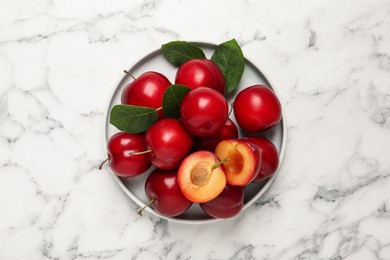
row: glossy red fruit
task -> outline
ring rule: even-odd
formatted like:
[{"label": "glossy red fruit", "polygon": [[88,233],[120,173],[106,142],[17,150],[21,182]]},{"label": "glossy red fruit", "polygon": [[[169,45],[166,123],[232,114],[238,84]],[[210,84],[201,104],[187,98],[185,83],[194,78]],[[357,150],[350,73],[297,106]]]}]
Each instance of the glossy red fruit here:
[{"label": "glossy red fruit", "polygon": [[228,118],[225,123],[215,134],[208,136],[195,138],[194,150],[198,151],[201,150],[205,150],[209,151],[214,152],[217,145],[217,144],[223,140],[231,139],[235,139],[238,138],[238,130],[236,125],[232,120]]},{"label": "glossy red fruit", "polygon": [[[168,87],[172,85],[170,81],[162,74],[157,72],[150,71],[144,73],[126,86],[123,91],[121,96],[121,100],[122,104],[126,104],[139,106],[143,106],[157,109],[162,107],[162,102],[165,91]],[[158,111],[159,118],[163,118],[163,113],[162,109]]]},{"label": "glossy red fruit", "polygon": [[260,149],[262,156],[262,163],[259,174],[257,176],[253,181],[254,182],[259,182],[273,175],[276,171],[278,167],[279,163],[279,154],[274,144],[265,138],[259,137],[248,137],[244,139],[246,139],[255,144]]},{"label": "glossy red fruit", "polygon": [[234,114],[238,124],[240,127],[249,132],[259,132],[275,126],[280,122],[282,115],[281,105],[279,100],[273,91],[268,87],[261,85],[254,85],[239,92],[234,101]]},{"label": "glossy red fruit", "polygon": [[193,89],[200,87],[208,87],[216,90],[224,96],[226,88],[225,80],[223,74],[219,68],[215,63],[210,60],[206,59],[191,59],[180,66],[177,72],[175,82],[177,84],[181,84],[189,87]]},{"label": "glossy red fruit", "polygon": [[199,87],[192,90],[184,96],[180,108],[180,116],[185,126],[193,135],[200,136],[206,136],[214,134],[224,125],[228,117],[228,104],[224,96],[215,90],[207,87]]},{"label": "glossy red fruit", "polygon": [[147,149],[152,151],[147,155],[152,164],[161,169],[165,169],[165,170],[178,168],[181,162],[192,149],[193,141],[193,137],[178,119],[170,118],[165,118],[158,121],[150,127],[146,133],[145,138]]},{"label": "glossy red fruit", "polygon": [[147,178],[145,184],[145,191],[147,196],[149,200],[153,200],[152,205],[155,211],[164,216],[168,217],[172,217],[177,216],[185,212],[192,204],[192,202],[186,199],[182,193],[177,183],[177,171],[166,171],[155,169]]},{"label": "glossy red fruit", "polygon": [[121,177],[132,177],[137,176],[147,171],[151,164],[146,154],[135,154],[146,150],[146,145],[145,140],[143,135],[139,134],[132,134],[123,132],[119,132],[112,136],[109,140],[107,145],[109,166],[113,170],[115,174]]},{"label": "glossy red fruit", "polygon": [[208,202],[200,204],[201,208],[209,215],[215,218],[230,218],[238,214],[242,209],[244,205],[244,187],[241,187],[226,185],[224,189],[221,194],[212,200]]}]

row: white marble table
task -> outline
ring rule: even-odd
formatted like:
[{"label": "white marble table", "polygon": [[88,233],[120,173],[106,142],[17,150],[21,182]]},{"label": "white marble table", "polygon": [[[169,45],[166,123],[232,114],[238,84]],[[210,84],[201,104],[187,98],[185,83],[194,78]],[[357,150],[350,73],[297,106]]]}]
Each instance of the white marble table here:
[{"label": "white marble table", "polygon": [[[22,1],[0,0],[0,259],[279,259],[390,259],[390,0],[299,1],[205,1],[152,1],[74,1],[40,0]],[[106,169],[100,173],[97,167],[105,155],[103,117],[108,97],[122,75],[121,71],[162,44],[177,39],[220,43],[235,37],[242,46],[244,53],[270,77],[280,95],[288,128],[288,140],[285,158],[276,181],[268,192],[258,202],[236,218],[207,225],[189,225],[167,222],[148,213],[141,217],[136,216],[137,206],[125,196]]]}]

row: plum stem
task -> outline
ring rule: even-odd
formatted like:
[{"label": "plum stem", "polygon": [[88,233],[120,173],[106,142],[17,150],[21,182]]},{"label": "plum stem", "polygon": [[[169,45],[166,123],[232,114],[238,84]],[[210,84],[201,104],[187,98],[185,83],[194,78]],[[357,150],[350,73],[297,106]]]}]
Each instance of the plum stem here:
[{"label": "plum stem", "polygon": [[226,162],[230,161],[230,158],[226,158],[224,159],[219,161],[215,164],[212,166],[212,170],[216,169],[218,167],[222,164]]},{"label": "plum stem", "polygon": [[145,206],[140,209],[137,213],[139,216],[142,216],[142,212],[154,202],[158,199],[154,198],[151,200],[146,204],[145,205]]},{"label": "plum stem", "polygon": [[131,73],[126,70],[123,70],[123,72],[133,78],[134,81],[136,79]]},{"label": "plum stem", "polygon": [[233,110],[234,102],[231,102],[228,114],[228,116],[229,118]]},{"label": "plum stem", "polygon": [[105,163],[111,159],[111,157],[109,156],[100,164],[99,169],[100,170],[102,170],[102,168]]},{"label": "plum stem", "polygon": [[131,155],[137,155],[146,154],[151,152],[154,150],[145,150],[147,151],[136,152],[132,152]]}]

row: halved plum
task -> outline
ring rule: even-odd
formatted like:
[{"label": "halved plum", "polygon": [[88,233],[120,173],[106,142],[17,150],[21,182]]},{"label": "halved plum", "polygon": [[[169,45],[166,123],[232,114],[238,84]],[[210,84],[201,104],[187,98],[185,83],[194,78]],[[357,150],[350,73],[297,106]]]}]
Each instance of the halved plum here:
[{"label": "halved plum", "polygon": [[222,161],[225,168],[226,174],[226,178],[227,184],[235,186],[244,186],[246,185],[255,179],[260,170],[261,164],[262,162],[261,157],[261,153],[258,147],[251,142],[247,142],[241,139],[232,139],[221,141],[217,146],[215,152],[216,156]]},{"label": "halved plum", "polygon": [[218,196],[223,190],[226,184],[225,170],[214,153],[207,151],[198,151],[191,154],[184,159],[178,170],[178,183],[182,192],[187,199],[193,202],[200,203],[208,202]]}]

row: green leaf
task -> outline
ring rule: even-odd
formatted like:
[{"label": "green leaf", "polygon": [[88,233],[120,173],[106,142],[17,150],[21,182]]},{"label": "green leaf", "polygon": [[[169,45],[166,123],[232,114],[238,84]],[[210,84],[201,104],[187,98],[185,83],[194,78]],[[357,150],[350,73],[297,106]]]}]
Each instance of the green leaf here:
[{"label": "green leaf", "polygon": [[241,48],[235,39],[231,40],[223,43],[218,46],[210,59],[217,64],[221,70],[225,78],[226,86],[226,92],[229,93],[235,90],[239,83],[243,74],[245,66],[245,59],[243,54]]},{"label": "green leaf", "polygon": [[179,66],[185,62],[192,59],[203,58],[205,58],[205,55],[202,49],[201,49],[195,45],[189,42],[183,41],[173,41],[162,45],[162,52],[163,54],[169,62],[176,66]]},{"label": "green leaf", "polygon": [[180,108],[181,102],[184,97],[191,89],[188,87],[183,85],[175,84],[167,88],[164,94],[163,99],[163,111],[166,117],[179,118],[180,116]]},{"label": "green leaf", "polygon": [[140,133],[146,131],[154,123],[158,120],[158,115],[156,109],[151,108],[147,107],[128,105],[115,105],[112,109],[110,113],[110,123],[122,131],[130,133]]}]

